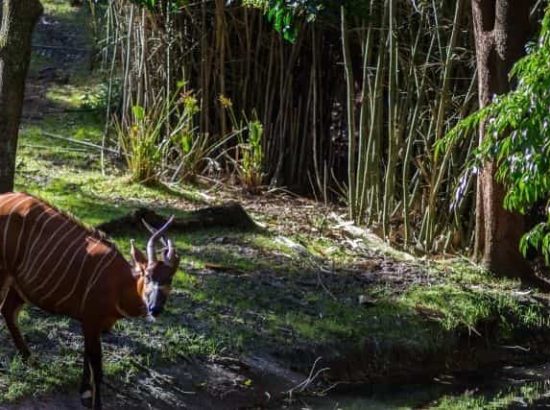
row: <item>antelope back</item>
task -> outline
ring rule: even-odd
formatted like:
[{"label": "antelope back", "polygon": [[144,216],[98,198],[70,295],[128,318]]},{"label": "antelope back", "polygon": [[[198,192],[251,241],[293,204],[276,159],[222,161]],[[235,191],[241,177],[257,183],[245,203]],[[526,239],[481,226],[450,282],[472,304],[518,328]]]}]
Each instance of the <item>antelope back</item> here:
[{"label": "antelope back", "polygon": [[[12,276],[14,286],[24,299],[48,311],[66,314],[79,319],[85,314],[86,310],[95,309],[98,315],[103,310],[113,309],[106,301],[113,301],[118,297],[121,277],[111,274],[115,266],[124,271],[129,270],[126,276],[131,275],[126,262],[116,248],[96,231],[86,227],[75,219],[61,212],[52,206],[30,195],[22,193],[9,193],[0,196],[0,267]],[[97,298],[99,293],[105,301],[98,305]],[[109,275],[113,278],[110,280],[101,280]],[[89,307],[90,300],[94,301],[95,305]]]}]

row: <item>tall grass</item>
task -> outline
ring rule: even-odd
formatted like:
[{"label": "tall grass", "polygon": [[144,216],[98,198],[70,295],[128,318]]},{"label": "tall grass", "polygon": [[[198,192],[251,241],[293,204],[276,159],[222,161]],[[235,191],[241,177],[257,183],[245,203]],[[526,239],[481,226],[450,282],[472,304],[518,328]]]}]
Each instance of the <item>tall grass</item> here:
[{"label": "tall grass", "polygon": [[262,145],[263,129],[263,125],[257,120],[249,121],[246,131],[247,138],[246,142],[241,134],[239,134],[239,143],[237,146],[237,151],[236,170],[239,182],[250,191],[255,191],[263,184],[263,180],[265,175],[263,171],[264,165],[264,157]]},{"label": "tall grass", "polygon": [[193,92],[186,90],[182,81],[174,95],[166,100],[160,96],[151,104],[147,107],[137,105],[132,107],[132,114],[123,120],[114,119],[114,126],[119,146],[126,161],[131,179],[137,182],[148,183],[157,182],[161,179],[168,179],[173,182],[179,180],[189,181],[208,170],[219,169],[216,158],[224,143],[233,138],[233,134],[227,136],[219,141],[213,140],[206,134],[198,132],[195,122],[199,110],[197,100]]},{"label": "tall grass", "polygon": [[146,111],[143,106],[134,106],[132,110],[132,115],[130,124],[125,126],[117,120],[115,120],[115,129],[121,149],[127,164],[130,175],[133,181],[145,183],[149,183],[157,181],[160,176],[162,168],[162,160],[167,149],[166,140],[162,140],[163,115],[155,110]]}]

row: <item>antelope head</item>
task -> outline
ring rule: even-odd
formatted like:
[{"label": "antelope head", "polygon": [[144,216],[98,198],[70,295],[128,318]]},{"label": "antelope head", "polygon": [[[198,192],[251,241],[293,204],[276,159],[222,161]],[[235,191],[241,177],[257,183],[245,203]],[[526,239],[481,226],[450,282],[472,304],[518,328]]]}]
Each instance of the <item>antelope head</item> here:
[{"label": "antelope head", "polygon": [[[174,219],[173,215],[161,228],[157,230],[151,226],[144,220],[142,221],[147,229],[151,232],[151,236],[148,241],[146,255],[143,254],[135,245],[133,239],[131,242],[131,254],[133,262],[134,275],[143,282],[142,291],[142,298],[147,307],[148,317],[157,317],[163,310],[169,294],[171,290],[171,283],[179,265],[180,258],[175,249],[173,242],[166,237],[166,232]],[[159,241],[164,245],[161,251],[162,257],[159,261],[157,257],[156,246]]]}]

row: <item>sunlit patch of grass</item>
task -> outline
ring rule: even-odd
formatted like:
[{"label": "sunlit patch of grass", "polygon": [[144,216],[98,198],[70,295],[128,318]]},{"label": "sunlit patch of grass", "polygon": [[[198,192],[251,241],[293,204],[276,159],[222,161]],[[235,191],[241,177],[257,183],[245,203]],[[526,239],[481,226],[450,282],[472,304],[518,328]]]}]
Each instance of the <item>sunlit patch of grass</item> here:
[{"label": "sunlit patch of grass", "polygon": [[343,263],[350,260],[350,256],[346,250],[336,242],[331,240],[327,238],[311,238],[305,243],[308,243],[308,248],[311,253],[319,257],[326,258]]},{"label": "sunlit patch of grass", "polygon": [[68,108],[81,108],[83,90],[79,88],[72,84],[62,85],[53,85],[47,90],[46,96],[51,102],[62,105]]},{"label": "sunlit patch of grass", "polygon": [[533,382],[518,386],[509,386],[498,388],[493,394],[487,393],[484,394],[478,393],[474,390],[469,390],[459,395],[446,395],[428,408],[441,410],[452,409],[469,409],[473,410],[478,409],[499,409],[536,407],[535,403],[539,399],[546,399],[548,386],[546,382]]},{"label": "sunlit patch of grass", "polygon": [[[76,170],[72,167],[59,164],[54,166],[50,165],[47,173],[44,167],[48,165],[47,161],[37,160],[23,154],[20,163],[19,171],[16,182],[16,189],[37,195],[63,209],[76,215],[87,223],[94,225],[122,216],[131,210],[141,206],[152,207],[160,210],[180,200],[174,193],[157,187],[148,187],[130,182],[124,176],[118,177],[105,177],[97,170]],[[170,212],[182,216],[184,212],[170,208]]]},{"label": "sunlit patch of grass", "polygon": [[42,3],[44,8],[44,12],[48,14],[57,16],[59,17],[72,15],[79,11],[78,9],[72,6],[71,7],[71,2],[62,0],[43,0]]},{"label": "sunlit patch of grass", "polygon": [[435,274],[445,278],[445,282],[428,287],[419,285],[411,288],[402,298],[404,304],[412,308],[423,311],[430,319],[438,322],[448,331],[465,330],[478,334],[483,333],[483,328],[478,328],[487,324],[498,326],[500,337],[509,337],[516,328],[529,329],[544,329],[550,324],[547,316],[548,308],[541,303],[531,301],[526,303],[519,292],[520,286],[519,281],[500,278],[470,264],[465,264],[460,261],[453,261],[444,263],[438,263]]},{"label": "sunlit patch of grass", "polygon": [[[42,135],[43,132],[54,134],[62,137],[79,141],[91,142],[97,144],[101,144],[103,133],[102,112],[81,109],[72,107],[72,105],[68,105],[63,101],[58,100],[53,103],[57,105],[56,111],[45,116],[40,122],[29,125],[23,127],[22,137],[24,142],[28,143],[41,144],[46,146],[61,147],[78,148],[82,150],[87,150],[88,155],[99,156],[99,149],[95,149],[81,145]],[[80,107],[80,103],[75,102],[76,107]]]},{"label": "sunlit patch of grass", "polygon": [[74,386],[80,375],[81,368],[76,366],[76,357],[73,352],[65,351],[63,355],[58,356],[53,360],[35,362],[32,366],[23,363],[19,357],[14,357],[11,361],[10,365],[0,383],[0,402],[13,401],[25,397],[37,397],[45,393],[55,389],[63,389]]},{"label": "sunlit patch of grass", "polygon": [[438,313],[432,319],[439,321],[445,329],[449,330],[463,328],[475,331],[476,327],[488,320],[500,319],[500,326],[513,328],[515,324],[509,323],[508,320],[519,320],[524,327],[544,327],[547,321],[543,318],[545,310],[540,306],[538,310],[535,306],[522,304],[518,299],[505,293],[492,293],[468,289],[462,289],[447,285],[438,285],[428,288],[418,287],[407,293],[406,302],[410,307],[427,309]]},{"label": "sunlit patch of grass", "polygon": [[[255,235],[250,237],[250,241],[253,246],[263,249],[267,251],[280,253],[286,256],[291,258],[299,256],[295,248],[292,247],[290,242],[286,242],[279,237],[274,235],[264,234],[259,235]],[[296,242],[296,246],[301,247],[302,245]]]}]

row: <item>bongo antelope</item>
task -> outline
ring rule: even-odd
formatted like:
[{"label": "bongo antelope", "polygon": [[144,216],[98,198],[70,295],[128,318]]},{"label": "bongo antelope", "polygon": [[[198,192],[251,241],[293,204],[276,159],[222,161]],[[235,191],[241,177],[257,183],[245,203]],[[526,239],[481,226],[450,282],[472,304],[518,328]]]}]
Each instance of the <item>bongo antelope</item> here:
[{"label": "bongo antelope", "polygon": [[[84,339],[84,367],[80,392],[83,405],[97,409],[101,408],[100,386],[102,379],[101,333],[110,329],[118,319],[128,317],[155,317],[161,313],[170,290],[170,284],[179,264],[179,257],[171,240],[165,237],[166,232],[173,220],[173,215],[158,231],[148,226],[152,232],[145,255],[131,242],[131,263],[127,262],[114,245],[98,232],[85,226],[52,206],[30,195],[23,193],[7,193],[0,195],[0,309],[15,344],[22,356],[26,358],[31,354],[17,326],[18,313],[25,302],[35,305],[46,311],[71,317],[81,322]],[[162,260],[157,260],[155,246],[159,239],[166,245],[162,252]]]}]

